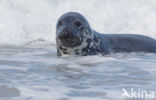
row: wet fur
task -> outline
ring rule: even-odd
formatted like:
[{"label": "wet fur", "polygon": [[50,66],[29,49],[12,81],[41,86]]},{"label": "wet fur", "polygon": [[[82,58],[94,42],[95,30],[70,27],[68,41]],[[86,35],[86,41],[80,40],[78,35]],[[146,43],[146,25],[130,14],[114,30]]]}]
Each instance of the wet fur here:
[{"label": "wet fur", "polygon": [[84,56],[89,55],[96,55],[98,54],[103,55],[108,54],[112,52],[114,53],[123,52],[147,52],[156,53],[156,40],[153,39],[149,37],[141,35],[129,34],[101,34],[91,29],[89,25],[88,27],[82,26],[79,30],[78,36],[80,43],[79,45],[71,47],[66,47],[62,45],[60,41],[56,38],[57,46],[57,52],[58,56],[67,55],[65,54],[72,55],[80,55]]}]

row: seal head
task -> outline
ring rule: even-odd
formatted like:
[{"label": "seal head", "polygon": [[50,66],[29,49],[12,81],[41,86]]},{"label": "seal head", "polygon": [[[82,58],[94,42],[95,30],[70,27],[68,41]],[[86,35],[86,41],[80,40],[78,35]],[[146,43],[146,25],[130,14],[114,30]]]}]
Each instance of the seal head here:
[{"label": "seal head", "polygon": [[91,35],[89,34],[93,33],[90,31],[92,31],[88,22],[80,13],[72,12],[68,12],[70,13],[66,13],[60,17],[57,23],[56,30],[56,38],[57,48],[57,52],[59,56],[66,54],[78,54],[82,52],[82,48],[86,47],[88,43],[86,41],[90,42],[89,41],[89,39],[92,39]]}]

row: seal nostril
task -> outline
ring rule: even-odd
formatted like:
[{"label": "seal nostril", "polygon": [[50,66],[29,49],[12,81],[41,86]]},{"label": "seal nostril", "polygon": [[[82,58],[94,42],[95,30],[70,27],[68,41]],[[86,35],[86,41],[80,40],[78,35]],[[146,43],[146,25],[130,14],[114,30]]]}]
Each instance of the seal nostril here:
[{"label": "seal nostril", "polygon": [[73,39],[74,38],[74,34],[71,32],[67,30],[63,31],[62,33],[59,33],[61,34],[57,37],[62,40],[66,40]]}]

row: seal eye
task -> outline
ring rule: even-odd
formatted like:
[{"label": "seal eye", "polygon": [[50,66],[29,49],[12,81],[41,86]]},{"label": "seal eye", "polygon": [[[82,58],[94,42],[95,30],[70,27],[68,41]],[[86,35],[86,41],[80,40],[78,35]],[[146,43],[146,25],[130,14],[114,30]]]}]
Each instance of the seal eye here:
[{"label": "seal eye", "polygon": [[78,21],[76,21],[75,24],[78,28],[79,27],[81,26],[81,23]]},{"label": "seal eye", "polygon": [[60,27],[62,25],[62,21],[59,21],[58,24]]}]

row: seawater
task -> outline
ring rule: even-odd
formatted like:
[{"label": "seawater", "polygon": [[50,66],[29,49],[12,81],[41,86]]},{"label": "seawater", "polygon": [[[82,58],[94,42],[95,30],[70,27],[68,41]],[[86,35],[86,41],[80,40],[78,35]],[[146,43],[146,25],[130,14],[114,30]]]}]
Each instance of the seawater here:
[{"label": "seawater", "polygon": [[55,26],[58,18],[65,12],[74,11],[82,13],[88,20],[92,28],[101,33],[126,33],[133,34],[135,33],[149,36],[156,39],[156,1],[154,0],[91,0],[93,1],[85,0],[76,1],[72,0],[1,0],[0,3],[0,100],[128,100],[134,100],[137,98],[123,97],[124,89],[130,94],[133,88],[138,94],[142,91],[153,91],[156,97],[156,54],[150,53],[120,53],[103,56],[98,55],[94,56],[68,56],[58,57],[56,54],[55,31],[56,31]]}]

